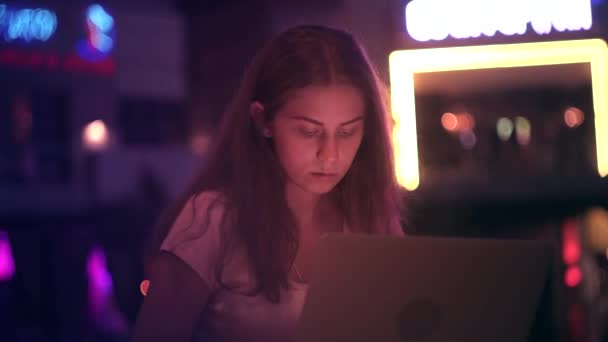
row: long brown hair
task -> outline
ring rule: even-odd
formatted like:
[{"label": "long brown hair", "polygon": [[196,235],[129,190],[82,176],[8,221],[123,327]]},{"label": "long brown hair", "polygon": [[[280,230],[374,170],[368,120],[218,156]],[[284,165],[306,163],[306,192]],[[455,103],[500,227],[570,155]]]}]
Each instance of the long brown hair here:
[{"label": "long brown hair", "polygon": [[[298,249],[298,231],[285,199],[283,170],[274,155],[271,139],[263,137],[250,114],[250,103],[258,100],[264,107],[264,120],[269,123],[292,91],[311,85],[329,85],[336,82],[345,82],[359,89],[364,98],[366,112],[363,139],[350,169],[335,189],[340,208],[350,228],[359,233],[383,233],[399,215],[400,205],[399,189],[394,172],[394,165],[390,134],[390,122],[386,104],[386,90],[379,80],[364,51],[350,34],[336,29],[317,26],[299,26],[287,30],[275,38],[256,55],[246,72],[239,88],[224,114],[219,133],[200,173],[173,209],[163,216],[152,241],[152,251],[157,252],[180,210],[190,198],[206,191],[220,191],[225,199],[222,203],[225,207],[224,223],[245,248],[256,280],[255,293],[262,293],[272,302],[280,301],[280,290],[289,287],[288,276]],[[230,252],[231,244],[223,242],[222,253],[224,257]],[[221,270],[218,266],[218,279],[221,279]]]}]

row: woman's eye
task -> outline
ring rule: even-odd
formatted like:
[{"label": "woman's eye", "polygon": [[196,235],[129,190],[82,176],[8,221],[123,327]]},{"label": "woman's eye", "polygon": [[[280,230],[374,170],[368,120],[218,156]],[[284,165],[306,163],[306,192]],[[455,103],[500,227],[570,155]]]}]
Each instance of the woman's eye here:
[{"label": "woman's eye", "polygon": [[299,127],[301,128],[298,128],[298,132],[303,135],[307,137],[313,137],[319,135],[321,131],[318,129],[308,129],[303,127]]},{"label": "woman's eye", "polygon": [[356,126],[352,127],[347,128],[349,129],[343,128],[339,130],[338,131],[338,136],[346,138],[351,137],[357,133],[357,131],[359,128],[359,126]]},{"label": "woman's eye", "polygon": [[353,136],[356,130],[354,129],[349,129],[347,130],[340,130],[337,132],[339,136],[344,137],[348,137]]}]

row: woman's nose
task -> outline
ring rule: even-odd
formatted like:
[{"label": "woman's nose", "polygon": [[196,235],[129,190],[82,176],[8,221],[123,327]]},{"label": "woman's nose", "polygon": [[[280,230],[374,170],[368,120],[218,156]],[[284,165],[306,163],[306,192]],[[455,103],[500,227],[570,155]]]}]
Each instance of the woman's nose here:
[{"label": "woman's nose", "polygon": [[337,161],[339,157],[339,152],[338,145],[335,138],[331,137],[324,137],[321,142],[317,154],[318,161],[330,163]]}]

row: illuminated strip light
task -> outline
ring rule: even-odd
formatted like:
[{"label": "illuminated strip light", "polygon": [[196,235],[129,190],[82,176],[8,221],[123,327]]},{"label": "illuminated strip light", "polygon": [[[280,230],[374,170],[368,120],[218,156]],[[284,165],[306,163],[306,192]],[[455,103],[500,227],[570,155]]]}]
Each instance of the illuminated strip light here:
[{"label": "illuminated strip light", "polygon": [[579,63],[590,63],[591,67],[593,107],[595,112],[595,126],[597,157],[597,170],[601,177],[608,175],[608,98],[605,94],[608,89],[608,76],[606,66],[608,58],[608,47],[602,39],[581,40],[461,47],[393,51],[389,57],[392,114],[395,124],[393,131],[393,140],[396,164],[396,173],[400,184],[410,191],[419,187],[419,163],[416,126],[415,95],[414,75],[418,73],[497,68],[505,68]]},{"label": "illuminated strip light", "polygon": [[548,34],[554,29],[559,32],[570,31],[589,30],[592,25],[592,19],[591,0],[465,0],[461,1],[449,0],[413,0],[406,5],[405,12],[406,31],[414,39],[422,42],[432,40],[441,41],[450,36],[457,39],[477,38],[483,35],[490,37],[499,32],[506,36],[526,34],[529,24],[536,33],[540,35]]},{"label": "illuminated strip light", "polygon": [[19,39],[29,42],[33,40],[46,41],[53,35],[57,27],[57,18],[55,13],[49,10],[40,8],[32,9],[21,9],[15,10],[9,9],[5,4],[0,4],[0,34],[2,34],[6,42],[10,42]]}]

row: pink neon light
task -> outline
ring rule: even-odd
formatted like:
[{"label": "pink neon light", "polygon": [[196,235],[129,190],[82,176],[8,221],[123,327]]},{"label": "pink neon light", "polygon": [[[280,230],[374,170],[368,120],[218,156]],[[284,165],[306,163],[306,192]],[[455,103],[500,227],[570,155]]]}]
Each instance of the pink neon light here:
[{"label": "pink neon light", "polygon": [[566,285],[569,287],[575,287],[579,285],[581,283],[583,276],[582,272],[579,266],[570,266],[566,271],[564,280]]},{"label": "pink neon light", "polygon": [[112,279],[107,269],[105,255],[102,250],[98,248],[93,248],[88,256],[87,265],[87,271],[89,282],[89,297],[91,309],[93,313],[97,313],[103,310],[105,306],[112,294]]},{"label": "pink neon light", "polygon": [[577,234],[577,225],[575,219],[568,219],[563,223],[562,238],[563,236],[562,245],[562,258],[564,262],[568,265],[572,265],[578,262],[581,256],[581,251],[580,242]]},{"label": "pink neon light", "polygon": [[10,280],[13,276],[15,271],[15,267],[11,249],[7,233],[0,231],[0,281],[6,281]]}]

